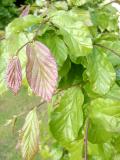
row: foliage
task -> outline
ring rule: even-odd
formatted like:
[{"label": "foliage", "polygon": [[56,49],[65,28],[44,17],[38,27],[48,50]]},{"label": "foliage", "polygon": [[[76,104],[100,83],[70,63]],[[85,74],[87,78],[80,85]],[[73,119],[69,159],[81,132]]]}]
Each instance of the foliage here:
[{"label": "foliage", "polygon": [[0,30],[2,30],[13,18],[17,17],[18,13],[17,12],[17,8],[14,3],[16,1],[14,0],[9,0],[11,1],[7,0],[1,0],[0,3],[0,18],[1,16],[0,21],[1,19],[0,26]]},{"label": "foliage", "polygon": [[[119,147],[120,135],[120,77],[120,45],[119,29],[117,24],[118,20],[118,15],[116,10],[109,4],[104,4],[102,0],[93,1],[85,0],[70,0],[59,2],[55,1],[47,2],[43,0],[39,4],[39,1],[26,8],[21,15],[6,26],[5,31],[5,38],[0,45],[0,92],[1,96],[7,89],[6,84],[16,93],[20,90],[21,83],[35,94],[41,98],[41,103],[29,112],[26,118],[20,137],[19,145],[21,146],[23,160],[32,160],[40,147],[40,154],[44,159],[65,160],[80,160],[85,159],[94,160],[115,160],[120,158],[120,151]],[[39,121],[36,112],[39,107],[45,103],[48,105],[48,130],[50,137],[52,134],[52,141],[46,147],[39,139]],[[7,65],[7,77],[5,82],[4,78],[6,71],[6,63]],[[8,59],[12,57],[12,62]],[[41,122],[43,126],[45,124]]]},{"label": "foliage", "polygon": [[34,155],[35,155],[39,148],[39,123],[36,112],[36,109],[33,109],[33,110],[29,112],[26,118],[25,124],[24,125],[21,131],[20,136],[20,141],[19,139],[20,143],[19,141],[21,147],[23,159],[25,159],[29,160],[33,159]]},{"label": "foliage", "polygon": [[[22,2],[21,2],[14,0],[1,0],[0,3],[0,30],[3,30],[7,24],[9,24],[14,18],[18,17],[21,11],[20,11],[22,8],[21,9],[17,7],[21,7],[19,6],[22,5]],[[32,0],[24,0],[24,4],[27,4],[35,2]],[[20,3],[20,5],[17,4]]]}]

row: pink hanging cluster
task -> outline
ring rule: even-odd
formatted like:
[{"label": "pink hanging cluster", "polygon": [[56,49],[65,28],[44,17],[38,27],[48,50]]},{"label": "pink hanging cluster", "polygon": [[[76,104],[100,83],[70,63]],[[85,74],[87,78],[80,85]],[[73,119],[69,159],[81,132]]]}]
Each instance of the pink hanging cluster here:
[{"label": "pink hanging cluster", "polygon": [[[27,80],[33,92],[34,93],[38,96],[40,96],[43,100],[48,101],[50,101],[54,92],[57,82],[58,74],[57,70],[57,66],[55,60],[50,51],[45,45],[37,41],[33,42],[35,43],[31,43],[27,45],[26,49],[27,59],[28,59],[26,67],[26,74]],[[7,75],[6,77],[7,85],[15,94],[19,91],[22,81],[22,71],[19,59],[17,56],[14,56],[9,62],[7,69]]]}]

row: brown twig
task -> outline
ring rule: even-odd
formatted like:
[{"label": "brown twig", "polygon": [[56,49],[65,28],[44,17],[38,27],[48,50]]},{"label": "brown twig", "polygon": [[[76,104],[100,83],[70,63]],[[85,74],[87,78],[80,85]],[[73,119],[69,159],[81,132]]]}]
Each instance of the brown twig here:
[{"label": "brown twig", "polygon": [[109,5],[115,2],[118,2],[115,0],[113,0],[109,2],[104,5],[105,6]]},{"label": "brown twig", "polygon": [[[60,90],[59,90],[53,95],[56,95],[63,91],[67,89],[75,86],[79,86],[81,84],[79,83],[77,84],[75,84],[68,87],[64,89]],[[27,111],[25,111],[15,116],[18,117],[19,117],[23,116],[32,110],[34,107],[31,108]],[[37,105],[36,106],[37,109],[43,105],[44,104],[48,102],[45,101],[43,101]],[[56,103],[56,105],[57,105],[57,104]]]},{"label": "brown twig", "polygon": [[80,83],[76,83],[78,84],[74,84],[63,89],[60,89],[56,90],[55,94],[54,95],[58,94],[59,93],[72,87],[73,87],[77,86],[82,87],[80,85],[82,84]]},{"label": "brown twig", "polygon": [[2,37],[1,36],[0,41],[5,40],[5,37]]},{"label": "brown twig", "polygon": [[[16,116],[16,117],[20,117],[23,116],[32,110],[34,107],[31,108],[27,111],[25,111],[17,115]],[[38,108],[47,102],[43,101],[36,106]]]},{"label": "brown twig", "polygon": [[42,105],[46,103],[44,100],[43,102],[42,102],[36,106],[38,108]]},{"label": "brown twig", "polygon": [[100,5],[100,9],[101,8],[107,7],[106,6],[111,4],[114,3],[120,3],[120,1],[118,0],[111,0],[110,2]]}]

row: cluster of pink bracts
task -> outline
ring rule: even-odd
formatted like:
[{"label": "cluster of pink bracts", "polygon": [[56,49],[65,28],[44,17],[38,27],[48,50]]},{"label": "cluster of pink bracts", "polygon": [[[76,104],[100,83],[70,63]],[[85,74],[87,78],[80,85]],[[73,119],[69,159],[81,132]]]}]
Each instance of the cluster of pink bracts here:
[{"label": "cluster of pink bracts", "polygon": [[[57,70],[57,66],[55,60],[50,51],[45,45],[37,41],[33,42],[35,43],[31,43],[27,44],[26,49],[27,59],[28,59],[26,67],[26,75],[28,83],[30,86],[33,92],[36,95],[40,96],[43,100],[48,101],[51,99],[55,89],[57,82],[58,74]],[[19,58],[17,57],[19,56],[15,56],[10,59],[7,67],[6,78],[7,86],[16,94],[17,94],[22,84],[22,70]]]}]

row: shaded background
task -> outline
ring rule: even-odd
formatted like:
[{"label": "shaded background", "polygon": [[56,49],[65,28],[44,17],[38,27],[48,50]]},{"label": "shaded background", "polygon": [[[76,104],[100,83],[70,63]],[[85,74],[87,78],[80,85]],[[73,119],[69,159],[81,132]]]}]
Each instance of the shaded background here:
[{"label": "shaded background", "polygon": [[[25,119],[25,115],[19,118],[18,119],[15,126],[14,130],[14,134],[11,126],[7,126],[5,127],[4,125],[7,121],[8,120],[12,118],[13,116],[28,110],[33,107],[39,104],[40,102],[40,98],[32,96],[28,96],[28,94],[27,89],[23,88],[22,88],[20,92],[17,96],[14,96],[10,91],[6,93],[1,97],[0,98],[0,160],[21,160],[21,155],[19,150],[18,152],[15,148],[18,140],[18,130],[21,129]],[[21,6],[22,5],[33,3],[33,0],[0,0],[0,34],[4,30],[6,25],[12,21],[12,20],[20,15],[20,11],[19,9]],[[44,107],[39,110],[42,115],[42,109],[45,111],[45,107]],[[38,159],[37,156],[36,159]]]},{"label": "shaded background", "polygon": [[[33,97],[29,96],[28,95],[27,91],[24,87],[17,96],[14,96],[10,91],[3,95],[4,96],[0,98],[0,160],[19,160],[21,159],[21,155],[19,150],[18,152],[15,148],[18,140],[18,131],[22,126],[24,122],[25,116],[20,117],[17,121],[14,129],[14,133],[12,130],[12,126],[10,125],[9,125],[5,127],[4,125],[7,121],[7,120],[12,118],[13,116],[14,115],[19,114],[30,109],[31,108],[39,104],[40,102],[40,98],[32,96]],[[41,111],[38,113],[41,113],[43,108],[45,111],[45,107],[41,107],[39,111]]]},{"label": "shaded background", "polygon": [[34,2],[34,0],[0,0],[0,30],[4,29],[4,27],[16,17],[19,16],[20,12],[19,8],[23,5],[30,4]]}]

